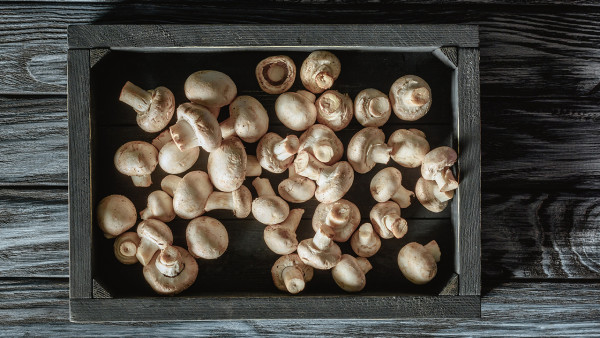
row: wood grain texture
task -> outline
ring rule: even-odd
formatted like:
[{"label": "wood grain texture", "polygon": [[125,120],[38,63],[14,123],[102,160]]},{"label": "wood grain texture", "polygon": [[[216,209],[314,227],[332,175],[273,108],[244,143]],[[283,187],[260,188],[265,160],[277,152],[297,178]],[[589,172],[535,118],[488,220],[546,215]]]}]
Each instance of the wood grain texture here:
[{"label": "wood grain texture", "polygon": [[[589,6],[598,6],[599,4],[593,0],[504,0],[457,0],[452,3],[459,4],[470,4],[474,5],[481,4],[510,5],[519,5],[523,6],[540,5],[565,6],[566,5]],[[315,5],[342,4],[355,4],[361,2],[356,0],[269,0],[262,3],[281,4],[293,4],[298,3]],[[414,4],[443,5],[449,3],[445,0],[380,0],[370,0],[369,4],[375,5],[380,3],[401,5],[407,4],[409,5]],[[63,2],[86,3],[121,3],[123,0],[66,0]],[[56,2],[56,0],[3,0],[4,3],[19,2]],[[230,4],[234,1],[224,0],[212,0],[211,4]],[[145,0],[149,2],[153,1]]]}]

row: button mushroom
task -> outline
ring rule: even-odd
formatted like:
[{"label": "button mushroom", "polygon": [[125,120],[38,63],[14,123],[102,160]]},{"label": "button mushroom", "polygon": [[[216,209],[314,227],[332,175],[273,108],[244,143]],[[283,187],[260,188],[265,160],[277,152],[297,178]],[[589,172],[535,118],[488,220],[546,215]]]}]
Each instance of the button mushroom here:
[{"label": "button mushroom", "polygon": [[225,139],[233,135],[236,135],[245,142],[250,143],[256,142],[267,132],[269,123],[269,118],[266,110],[260,102],[251,96],[238,96],[229,106],[230,117],[224,121],[220,123],[222,137]]},{"label": "button mushroom", "polygon": [[186,229],[186,238],[188,249],[191,255],[196,258],[209,259],[215,259],[223,255],[227,248],[229,243],[227,230],[221,222],[213,218],[205,216],[201,216],[190,221]]},{"label": "button mushroom", "polygon": [[315,196],[318,201],[322,203],[332,203],[342,198],[348,191],[351,187],[354,179],[354,172],[350,164],[345,161],[338,162],[331,166],[327,166],[321,163],[308,153],[303,151],[298,154],[294,163],[296,173],[312,180],[316,181],[317,188],[315,192]]},{"label": "button mushroom", "polygon": [[303,131],[315,123],[317,116],[317,111],[314,103],[316,99],[314,95],[305,91],[299,91],[297,92],[286,92],[280,95],[275,102],[275,111],[278,118],[284,125],[290,129],[297,131]]},{"label": "button mushroom", "polygon": [[165,128],[170,121],[174,113],[175,105],[175,99],[173,93],[167,88],[161,86],[154,89],[146,91],[130,82],[127,81],[120,94],[119,101],[123,102],[132,107],[137,114],[136,120],[138,125],[145,131],[151,133],[157,132]]},{"label": "button mushroom", "polygon": [[162,189],[168,193],[171,191],[173,196],[173,204],[176,215],[184,219],[191,219],[199,216],[203,214],[205,205],[209,195],[213,192],[213,187],[207,174],[202,171],[191,171],[182,178],[172,175],[165,177],[161,183]]},{"label": "button mushroom", "polygon": [[354,114],[358,122],[365,127],[379,127],[384,125],[388,120],[391,114],[391,105],[387,95],[376,89],[369,88],[363,90],[357,94],[354,104]]},{"label": "button mushroom", "polygon": [[262,168],[258,160],[257,156],[253,155],[247,155],[246,177],[255,177],[260,176],[262,172]]},{"label": "button mushroom", "polygon": [[407,208],[411,203],[411,199],[415,194],[402,186],[402,175],[400,171],[393,167],[387,167],[378,172],[372,179],[370,185],[370,191],[374,199],[378,202],[384,202],[390,200],[390,199],[397,203],[402,208]]},{"label": "button mushroom", "polygon": [[295,81],[296,73],[296,67],[293,61],[290,57],[283,55],[274,56],[268,57],[260,61],[256,67],[255,72],[258,83],[262,90],[269,94],[280,94],[289,90]]},{"label": "button mushroom", "polygon": [[298,151],[299,141],[295,135],[288,135],[285,139],[273,132],[269,132],[262,137],[257,146],[256,152],[258,160],[262,168],[273,173],[283,173],[288,167],[292,165],[294,159],[294,155]]},{"label": "button mushroom", "polygon": [[270,183],[269,179],[256,177],[253,181],[252,184],[256,189],[258,196],[252,203],[252,213],[256,220],[266,225],[281,223],[289,216],[289,205],[280,197],[276,195]]},{"label": "button mushroom", "polygon": [[370,257],[376,254],[379,250],[381,246],[381,240],[374,230],[372,224],[368,223],[363,223],[359,228],[352,236],[350,241],[352,249],[358,256],[363,257]]},{"label": "button mushroom", "polygon": [[314,196],[316,188],[316,183],[309,178],[296,174],[293,164],[288,169],[290,177],[280,182],[278,186],[279,195],[288,202],[295,203],[302,203],[308,201]]},{"label": "button mushroom", "polygon": [[246,186],[242,185],[238,189],[231,192],[227,192],[213,191],[209,196],[204,207],[206,212],[218,209],[230,210],[233,211],[234,216],[238,218],[245,218],[251,213],[252,197],[251,192]]},{"label": "button mushroom", "polygon": [[348,161],[352,166],[356,172],[363,174],[368,172],[374,167],[376,163],[387,164],[389,160],[392,148],[385,143],[385,135],[382,130],[375,127],[368,127],[359,131],[353,136],[348,144],[347,155]]},{"label": "button mushroom", "polygon": [[244,146],[239,138],[235,137],[231,137],[222,141],[221,145],[208,155],[207,170],[210,180],[215,188],[224,192],[230,192],[239,188],[243,183],[246,176],[247,156]]},{"label": "button mushroom", "polygon": [[134,186],[139,187],[149,187],[152,183],[151,174],[155,169],[158,163],[158,152],[156,148],[149,143],[141,141],[133,141],[123,144],[116,152],[114,158],[114,163],[116,168],[119,172],[132,178]]},{"label": "button mushroom", "polygon": [[332,87],[333,83],[339,77],[341,70],[341,64],[338,58],[330,52],[324,51],[314,51],[305,59],[301,67],[300,76],[302,82],[306,89],[314,93],[320,93]]},{"label": "button mushroom", "polygon": [[423,159],[421,170],[422,177],[428,180],[435,180],[440,190],[443,192],[454,190],[458,187],[458,183],[455,178],[450,167],[457,161],[457,154],[451,147],[443,146],[431,150]]},{"label": "button mushroom", "polygon": [[353,203],[345,199],[341,199],[332,203],[320,203],[316,208],[312,220],[312,228],[316,231],[323,225],[331,227],[334,232],[333,240],[337,242],[346,242],[359,225],[361,217],[358,207]]},{"label": "button mushroom", "polygon": [[427,141],[423,132],[417,129],[399,129],[390,135],[388,142],[388,146],[392,147],[391,157],[394,161],[402,166],[409,168],[415,168],[420,166],[426,154],[429,152],[430,148],[428,141]]},{"label": "button mushroom", "polygon": [[279,290],[288,292],[292,294],[296,294],[300,292],[305,288],[305,284],[311,280],[314,272],[312,267],[305,265],[300,259],[297,254],[290,254],[281,257],[275,262],[271,270],[271,272],[274,284]]},{"label": "button mushroom", "polygon": [[168,142],[160,149],[158,157],[159,165],[163,171],[169,174],[179,174],[184,172],[191,168],[196,162],[199,156],[199,148],[197,147],[187,149],[181,152],[173,140]]},{"label": "button mushroom", "polygon": [[324,125],[316,124],[312,126],[301,135],[299,139],[299,146],[298,151],[306,151],[312,155],[321,162],[327,165],[331,165],[337,162],[342,158],[344,150],[343,144],[331,129]]},{"label": "button mushroom", "polygon": [[133,227],[137,220],[137,213],[134,204],[126,197],[122,195],[109,195],[101,200],[98,205],[96,210],[96,214],[98,225],[106,238],[113,238],[123,233]]},{"label": "button mushroom", "polygon": [[454,190],[444,192],[440,191],[438,185],[433,181],[425,180],[422,176],[417,182],[415,189],[415,193],[417,198],[424,207],[429,210],[437,213],[443,211],[446,207],[449,200],[453,198],[454,194]]},{"label": "button mushroom", "polygon": [[152,258],[157,250],[162,250],[173,243],[173,237],[171,229],[164,223],[155,219],[147,219],[138,224],[137,233],[140,239],[140,243],[137,248],[136,256],[140,263],[145,266]]},{"label": "button mushroom", "polygon": [[317,269],[327,270],[332,268],[337,265],[341,258],[341,250],[337,244],[332,239],[335,233],[329,226],[323,226],[318,229],[314,237],[301,241],[298,246],[297,251],[299,257],[304,263]]},{"label": "button mushroom", "polygon": [[292,209],[289,213],[288,217],[283,222],[265,227],[263,235],[264,240],[269,249],[275,253],[281,255],[289,254],[297,250],[298,243],[296,234],[296,230],[301,220],[301,218],[304,213],[304,209]]},{"label": "button mushroom", "polygon": [[127,265],[134,264],[138,262],[136,255],[137,249],[140,244],[140,239],[136,232],[125,232],[117,237],[113,245],[113,250],[116,258],[120,262]]},{"label": "button mushroom", "polygon": [[407,221],[401,217],[401,209],[397,203],[390,201],[376,204],[372,209],[370,213],[370,219],[376,231],[381,238],[388,239],[395,237],[396,238],[402,238],[407,232]]},{"label": "button mushroom", "polygon": [[398,264],[401,271],[406,278],[411,282],[418,285],[426,284],[434,278],[437,272],[437,264],[440,260],[441,255],[439,247],[436,241],[434,240],[424,246],[415,242],[408,243],[399,251],[398,258]]},{"label": "button mushroom", "polygon": [[330,128],[334,131],[338,131],[344,129],[351,121],[354,114],[352,101],[348,94],[342,94],[335,90],[328,90],[321,95],[316,101],[315,105],[317,109],[317,121],[322,124]]},{"label": "button mushroom", "polygon": [[140,212],[141,219],[144,220],[152,218],[157,219],[163,222],[168,222],[172,221],[176,217],[175,212],[173,208],[173,201],[171,197],[165,192],[161,190],[156,190],[151,193],[148,197],[147,202],[147,208]]},{"label": "button mushroom", "polygon": [[176,246],[169,246],[155,254],[150,263],[145,266],[143,270],[144,277],[155,292],[164,295],[174,295],[180,293],[190,287],[196,280],[198,273],[198,265],[194,258],[183,248]]},{"label": "button mushroom", "polygon": [[213,70],[201,70],[190,75],[186,80],[184,86],[185,96],[192,102],[203,106],[209,108],[216,120],[218,116],[220,108],[231,103],[237,94],[237,88],[235,84],[229,76],[221,72]]},{"label": "button mushroom", "polygon": [[344,254],[339,262],[332,270],[332,275],[335,282],[342,290],[349,292],[359,292],[366,286],[366,278],[365,274],[372,269],[372,266],[366,258],[362,257],[356,258],[346,254]]},{"label": "button mushroom", "polygon": [[429,110],[432,102],[431,89],[427,83],[420,77],[413,75],[406,75],[396,80],[392,85],[390,89],[389,98],[394,112],[401,120],[410,121],[414,121],[424,116]]},{"label": "button mushroom", "polygon": [[169,128],[174,142],[181,151],[191,148],[197,147],[201,147],[208,152],[215,150],[221,144],[221,130],[217,120],[210,112],[207,108],[197,104],[191,103],[183,103],[177,109],[177,123]]}]

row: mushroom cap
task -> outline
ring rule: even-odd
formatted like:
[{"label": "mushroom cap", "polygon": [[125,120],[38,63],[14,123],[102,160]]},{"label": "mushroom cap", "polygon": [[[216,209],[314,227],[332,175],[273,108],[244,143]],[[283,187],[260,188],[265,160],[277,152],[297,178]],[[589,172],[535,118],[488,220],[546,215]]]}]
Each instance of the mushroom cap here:
[{"label": "mushroom cap", "polygon": [[296,232],[297,227],[301,219],[301,217],[304,213],[304,209],[292,209],[285,221],[282,223],[266,226],[263,233],[263,239],[270,250],[277,254],[282,255],[290,254],[296,250],[298,243]]},{"label": "mushroom cap", "polygon": [[378,202],[384,202],[390,200],[402,186],[402,174],[397,168],[393,167],[386,167],[378,172],[372,179],[370,185],[370,192],[374,199]]},{"label": "mushroom cap", "polygon": [[300,72],[300,77],[304,87],[313,93],[320,93],[330,88],[335,80],[339,77],[341,70],[341,64],[338,58],[330,52],[326,51],[313,51],[303,62]]},{"label": "mushroom cap", "polygon": [[456,162],[457,158],[457,153],[451,148],[446,146],[442,146],[432,150],[426,154],[423,160],[421,167],[421,173],[423,177],[428,180],[433,180],[438,173],[442,171],[447,167],[451,166]]},{"label": "mushroom cap", "polygon": [[196,260],[183,248],[177,246],[173,246],[179,253],[183,262],[183,269],[176,277],[169,277],[160,272],[156,265],[156,261],[161,253],[161,251],[156,252],[149,263],[143,269],[143,273],[146,280],[156,293],[167,295],[175,295],[189,288],[196,280],[198,273],[198,266]]},{"label": "mushroom cap", "polygon": [[385,135],[383,131],[375,127],[365,127],[353,136],[348,144],[347,155],[348,161],[357,173],[365,173],[371,170],[376,164],[370,156],[368,156],[371,147],[376,144],[385,144]]},{"label": "mushroom cap", "polygon": [[116,238],[113,244],[113,251],[117,260],[122,263],[127,265],[134,264],[138,262],[138,260],[136,256],[137,248],[140,244],[140,239],[136,232],[124,232]]},{"label": "mushroom cap", "polygon": [[342,289],[348,292],[359,292],[366,286],[366,277],[356,258],[347,254],[343,254],[339,262],[332,270],[332,276],[336,284]]},{"label": "mushroom cap", "polygon": [[229,106],[230,118],[235,119],[234,128],[237,136],[246,142],[253,143],[257,141],[267,132],[269,124],[269,118],[266,110],[258,100],[250,96],[238,96]]},{"label": "mushroom cap", "polygon": [[[384,202],[378,203],[371,209],[370,214],[370,219],[373,226],[378,235],[382,238],[387,239],[394,238],[395,236],[393,232],[389,229],[388,229],[384,223],[384,217],[390,214],[401,215],[401,210],[400,206],[396,202],[391,201]],[[406,229],[403,231],[406,232]]]},{"label": "mushroom cap", "polygon": [[237,94],[237,87],[231,78],[227,75],[221,72],[213,70],[203,70],[192,73],[186,80],[184,86],[185,95],[190,101],[207,107],[222,107],[231,103]]},{"label": "mushroom cap", "polygon": [[232,191],[232,196],[234,209],[232,210],[234,215],[238,218],[244,218],[248,216],[251,212],[252,200],[252,195],[250,191],[246,186],[242,185],[236,190]]},{"label": "mushroom cap", "polygon": [[289,216],[289,206],[280,196],[260,196],[252,201],[252,213],[256,220],[264,224],[277,224],[282,222]]},{"label": "mushroom cap", "polygon": [[[315,209],[312,220],[312,226],[314,231],[317,231],[324,224],[332,228],[334,232],[333,240],[337,242],[346,242],[359,225],[361,218],[359,208],[353,203],[345,199],[341,199],[332,203],[320,203]],[[334,217],[334,219],[327,220],[330,217]],[[339,223],[335,222],[337,217]]]},{"label": "mushroom cap", "polygon": [[231,192],[238,189],[243,183],[246,176],[247,156],[244,146],[239,138],[232,136],[222,141],[221,145],[209,154],[207,165],[207,171],[211,181],[216,189],[226,192]]},{"label": "mushroom cap", "polygon": [[[413,75],[406,75],[396,80],[392,85],[390,89],[389,98],[394,112],[401,120],[410,121],[414,121],[424,116],[429,111],[432,102],[431,95],[431,89],[427,83],[420,77]],[[412,90],[417,89],[418,88],[425,88],[426,92],[419,98],[426,102],[421,105],[414,105],[405,101],[405,96]]]},{"label": "mushroom cap", "polygon": [[[206,107],[192,103],[183,103],[177,109],[177,115],[178,121],[183,119],[189,124],[196,136],[197,140],[195,145],[200,146],[208,152],[215,150],[220,144],[222,139],[220,126],[217,120],[211,112]],[[181,151],[182,145],[179,135],[173,134],[173,129],[171,129],[171,135]]]},{"label": "mushroom cap", "polygon": [[294,156],[290,156],[284,160],[278,160],[274,151],[274,146],[279,142],[283,140],[283,138],[277,134],[272,132],[269,132],[262,137],[257,146],[256,151],[256,155],[261,167],[273,173],[282,173],[293,164]]},{"label": "mushroom cap", "polygon": [[262,60],[257,64],[255,72],[258,83],[262,90],[269,94],[280,94],[289,90],[295,81],[296,73],[296,68],[295,64],[291,58],[285,55],[277,55],[268,57]]},{"label": "mushroom cap", "polygon": [[184,219],[191,219],[202,215],[204,211],[204,206],[208,197],[213,192],[213,187],[209,179],[208,174],[202,171],[191,171],[180,180],[174,193],[173,200],[174,209],[177,215],[178,216]]},{"label": "mushroom cap", "polygon": [[169,174],[177,174],[185,172],[195,164],[199,156],[200,151],[198,147],[189,148],[181,151],[173,140],[171,140],[165,144],[160,150],[158,156],[159,164],[162,170]]},{"label": "mushroom cap", "polygon": [[[271,270],[271,272],[274,284],[278,289],[284,291],[288,291],[287,287],[284,281],[283,272],[286,268],[291,267],[296,267],[302,271],[305,283],[312,280],[314,272],[313,268],[303,263],[297,254],[287,254],[289,255],[282,256],[275,262]],[[304,287],[303,285],[297,288],[299,293]]]},{"label": "mushroom cap", "polygon": [[433,256],[427,251],[423,245],[415,242],[407,243],[399,252],[398,257],[398,264],[401,271],[406,278],[411,282],[418,285],[425,284],[433,279],[437,272],[437,265]]},{"label": "mushroom cap", "polygon": [[166,127],[172,118],[175,110],[175,99],[173,93],[166,87],[159,86],[153,90],[148,91],[152,96],[149,108],[146,112],[140,112],[136,118],[138,124],[144,131],[152,133],[160,131]]},{"label": "mushroom cap", "polygon": [[275,102],[275,111],[278,118],[284,125],[290,129],[297,131],[302,131],[307,129],[307,128],[315,123],[317,116],[317,110],[313,101],[311,101],[305,96],[301,94],[292,92],[286,92],[279,95]]},{"label": "mushroom cap", "polygon": [[206,216],[201,216],[190,221],[186,229],[186,239],[188,248],[192,256],[196,258],[211,259],[215,259],[221,256],[226,251],[229,242],[227,230],[221,222],[216,219]]},{"label": "mushroom cap", "polygon": [[117,150],[114,156],[114,163],[117,170],[121,173],[128,176],[142,176],[151,174],[155,169],[158,163],[158,152],[156,148],[149,143],[141,141],[132,141],[124,144]]},{"label": "mushroom cap", "polygon": [[137,213],[134,205],[126,196],[114,194],[116,195],[110,195],[102,199],[99,203],[96,210],[97,221],[106,238],[113,238],[123,233],[133,227],[137,220]]},{"label": "mushroom cap", "polygon": [[[352,236],[350,240],[351,246],[353,250],[358,256],[363,257],[370,257],[376,254],[379,250],[381,246],[381,240],[375,231],[371,223],[363,223],[359,228]],[[361,243],[361,233],[366,232],[371,234],[367,243]]]},{"label": "mushroom cap", "polygon": [[314,196],[316,188],[316,183],[310,179],[299,175],[292,177],[288,178],[280,182],[278,186],[278,190],[279,194],[282,198],[288,202],[295,203],[301,203],[305,202],[309,200]]},{"label": "mushroom cap", "polygon": [[342,94],[335,90],[327,90],[316,100],[315,105],[317,109],[317,121],[322,124],[330,128],[334,131],[338,131],[343,129],[351,122],[354,112],[352,100],[348,94]]},{"label": "mushroom cap", "polygon": [[[322,250],[316,246],[312,238],[308,238],[300,242],[297,249],[298,255],[302,261],[304,263],[317,269],[327,270],[332,268],[337,265],[341,258],[341,249],[336,243],[332,241],[329,246]],[[330,231],[327,235],[329,238],[333,237],[333,230],[326,230]]]},{"label": "mushroom cap", "polygon": [[392,108],[387,95],[377,89],[369,88],[363,90],[357,94],[354,103],[354,114],[358,122],[365,127],[379,127],[384,125],[389,119]]},{"label": "mushroom cap", "polygon": [[151,192],[147,199],[147,209],[140,212],[140,216],[143,220],[152,218],[157,219],[163,222],[168,222],[172,221],[176,217],[175,212],[173,206],[173,199],[169,194],[162,190],[158,190]]},{"label": "mushroom cap", "polygon": [[342,198],[349,190],[353,184],[354,176],[354,171],[349,163],[345,161],[340,161],[329,167],[322,170],[318,180],[317,181],[317,188],[315,192],[315,198],[322,203],[332,203]]},{"label": "mushroom cap", "polygon": [[[298,151],[299,152],[303,150],[309,153],[322,162],[327,165],[331,165],[337,162],[342,158],[344,150],[344,146],[333,130],[326,126],[321,124],[314,124],[305,131],[299,138],[300,145]],[[317,150],[324,148],[328,153],[320,154]],[[324,158],[330,157],[329,161],[321,161]]]},{"label": "mushroom cap", "polygon": [[[446,192],[441,192],[438,186],[435,181],[426,180],[422,176],[417,182],[415,188],[415,193],[417,198],[424,207],[430,211],[438,213],[442,211],[446,208],[448,204],[448,200],[452,198],[454,194],[453,190]],[[444,199],[440,201],[440,195]]]},{"label": "mushroom cap", "polygon": [[168,245],[172,245],[173,241],[173,235],[171,230],[168,225],[161,221],[156,219],[148,219],[139,223],[137,227],[137,233],[140,239],[145,239],[150,241],[155,244],[158,248],[163,249]]},{"label": "mushroom cap", "polygon": [[415,168],[420,166],[426,154],[429,152],[430,148],[429,144],[424,135],[424,133],[416,129],[399,129],[391,134],[388,140],[388,145],[392,147],[391,158],[400,165],[409,168]]}]

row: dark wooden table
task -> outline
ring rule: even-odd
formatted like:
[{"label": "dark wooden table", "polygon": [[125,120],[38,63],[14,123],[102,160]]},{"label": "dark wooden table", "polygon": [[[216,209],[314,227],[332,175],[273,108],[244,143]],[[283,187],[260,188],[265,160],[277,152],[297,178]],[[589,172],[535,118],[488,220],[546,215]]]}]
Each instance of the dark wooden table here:
[{"label": "dark wooden table", "polygon": [[[66,335],[81,336],[108,333],[115,335],[266,335],[289,334],[389,335],[394,334],[472,335],[600,335],[600,123],[600,2],[589,0],[506,0],[495,2],[483,0],[462,0],[451,6],[442,0],[413,0],[357,5],[350,1],[270,1],[259,7],[245,2],[221,1],[160,3],[151,1],[3,1],[0,9],[0,335]],[[483,277],[482,318],[465,320],[430,320],[336,321],[320,320],[179,322],[151,324],[73,324],[68,321],[67,122],[66,105],[66,25],[91,23],[447,23],[480,24],[481,53],[482,163],[482,265]]]}]

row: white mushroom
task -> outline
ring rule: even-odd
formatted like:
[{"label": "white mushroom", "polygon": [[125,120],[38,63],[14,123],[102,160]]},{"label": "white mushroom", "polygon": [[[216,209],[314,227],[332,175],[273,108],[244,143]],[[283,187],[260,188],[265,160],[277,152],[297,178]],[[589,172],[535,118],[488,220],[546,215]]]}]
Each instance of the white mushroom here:
[{"label": "white mushroom", "polygon": [[134,264],[138,262],[136,255],[137,249],[140,244],[140,239],[136,232],[125,232],[118,236],[115,241],[113,245],[113,249],[115,256],[119,262],[129,265]]},{"label": "white mushroom", "polygon": [[278,224],[268,225],[264,230],[263,237],[266,244],[270,250],[279,255],[285,255],[296,251],[298,244],[296,234],[296,230],[301,220],[301,218],[304,213],[304,209],[292,209],[285,221]]},{"label": "white mushroom", "polygon": [[458,187],[458,183],[453,174],[450,167],[456,162],[457,158],[456,152],[451,147],[443,146],[431,150],[423,159],[421,167],[421,175],[427,180],[435,180],[440,190],[443,192],[454,190]]},{"label": "white mushroom", "polygon": [[164,249],[156,253],[150,262],[143,268],[143,273],[146,280],[155,292],[164,295],[174,295],[180,293],[190,287],[196,280],[198,273],[198,265],[194,258],[183,248],[176,246],[169,246]]},{"label": "white mushroom", "polygon": [[274,56],[268,57],[259,62],[256,68],[255,72],[258,83],[262,90],[270,94],[280,94],[289,90],[295,81],[296,73],[296,68],[294,62],[290,57],[283,55]]},{"label": "white mushroom", "polygon": [[175,142],[171,140],[164,145],[160,150],[158,155],[159,165],[163,171],[169,174],[179,174],[184,172],[191,168],[197,161],[200,152],[199,147],[189,148],[183,151],[179,150]]},{"label": "white mushroom", "polygon": [[165,128],[173,116],[175,107],[175,100],[172,92],[167,88],[161,86],[151,90],[145,90],[127,81],[122,90],[118,100],[125,103],[133,108],[137,114],[136,120],[139,126],[145,131],[151,133],[157,132]]},{"label": "white mushroom", "polygon": [[154,255],[156,251],[164,249],[173,243],[173,236],[170,228],[164,223],[156,219],[147,219],[138,224],[137,229],[137,234],[140,239],[140,243],[137,248],[136,255],[139,262],[144,266],[148,264]]},{"label": "white mushroom", "polygon": [[238,96],[229,106],[230,117],[224,121],[220,123],[221,135],[225,139],[231,136],[236,135],[245,142],[250,143],[256,142],[267,132],[269,124],[269,118],[266,110],[260,102],[251,96]]},{"label": "white mushroom", "polygon": [[298,152],[305,151],[312,155],[321,162],[327,165],[331,165],[337,162],[342,158],[344,150],[343,144],[331,129],[325,125],[315,124],[308,129],[300,136]]},{"label": "white mushroom", "polygon": [[270,183],[269,179],[256,177],[253,181],[252,184],[256,189],[258,196],[252,203],[252,213],[256,220],[264,224],[275,224],[283,222],[289,216],[289,205],[280,197],[276,195]]},{"label": "white mushroom", "polygon": [[122,195],[109,195],[101,200],[98,205],[96,210],[96,214],[98,225],[106,238],[112,238],[118,236],[133,227],[137,220],[137,213],[134,204],[126,197]]},{"label": "white mushroom", "polygon": [[229,243],[227,230],[221,222],[213,218],[205,216],[201,216],[190,221],[186,229],[186,238],[188,249],[191,255],[196,258],[209,259],[215,259],[223,255],[227,248]]},{"label": "white mushroom", "polygon": [[288,202],[295,203],[303,203],[309,200],[314,196],[316,188],[316,184],[313,180],[295,173],[295,168],[293,165],[288,168],[289,173],[289,177],[279,183],[278,188],[279,195]]},{"label": "white mushroom", "polygon": [[354,106],[354,114],[358,122],[365,127],[379,127],[384,125],[388,120],[391,114],[391,105],[387,95],[376,89],[370,88],[369,89],[365,89],[358,93],[355,99]]},{"label": "white mushroom", "polygon": [[350,164],[345,161],[338,162],[331,166],[327,166],[321,163],[308,153],[303,151],[298,154],[294,163],[296,173],[315,181],[317,186],[315,193],[315,198],[322,203],[332,203],[342,198],[348,191],[351,187],[354,180],[354,172]]},{"label": "white mushroom", "polygon": [[163,222],[169,222],[173,220],[176,215],[173,206],[173,201],[169,194],[161,190],[156,190],[151,193],[148,197],[147,202],[147,208],[140,212],[141,219],[144,220],[152,218],[157,219]]},{"label": "white mushroom", "polygon": [[368,260],[363,257],[355,258],[344,253],[339,263],[332,269],[332,275],[334,280],[339,287],[345,291],[350,292],[359,292],[366,286],[366,279],[365,274],[372,269],[372,266]]},{"label": "white mushroom", "polygon": [[233,136],[222,141],[219,147],[209,154],[207,166],[207,171],[210,179],[214,187],[219,190],[226,192],[230,192],[239,188],[243,183],[246,176],[247,156],[244,146],[238,137]]},{"label": "white mushroom", "polygon": [[398,204],[391,201],[376,204],[372,209],[370,213],[370,220],[379,236],[384,239],[397,238],[402,238],[406,233],[408,229],[407,226],[407,221],[401,217],[401,210]]},{"label": "white mushroom", "polygon": [[250,190],[246,186],[242,185],[238,189],[231,192],[227,192],[213,191],[209,196],[204,207],[206,212],[218,209],[230,210],[233,211],[234,216],[238,218],[245,218],[251,213],[252,197]]},{"label": "white mushroom", "polygon": [[215,150],[220,145],[222,136],[220,127],[217,120],[206,107],[192,103],[183,103],[177,109],[177,123],[170,127],[170,132],[174,142],[181,151],[195,147],[201,147],[208,152]]},{"label": "white mushroom", "polygon": [[424,207],[429,210],[437,213],[443,211],[446,207],[449,200],[453,198],[454,194],[454,190],[443,192],[441,191],[435,181],[431,181],[424,179],[422,176],[417,182],[415,189],[415,193],[417,198]]},{"label": "white mushroom", "polygon": [[400,171],[393,167],[387,167],[378,172],[372,179],[370,185],[370,191],[374,199],[378,202],[384,202],[392,199],[395,202],[402,208],[407,208],[411,203],[411,199],[415,194],[402,186],[402,175]]},{"label": "white mushroom", "polygon": [[315,123],[317,116],[317,110],[314,103],[315,99],[314,95],[305,91],[299,91],[297,92],[285,92],[280,95],[275,102],[275,111],[278,118],[284,125],[290,129],[297,131],[303,131]]},{"label": "white mushroom", "polygon": [[374,230],[372,224],[368,223],[363,223],[359,228],[352,236],[350,241],[352,249],[358,256],[363,257],[370,257],[376,254],[379,250],[381,246],[381,240],[377,234]]},{"label": "white mushroom", "polygon": [[158,163],[158,152],[156,148],[149,143],[141,141],[132,141],[124,144],[117,150],[114,156],[114,164],[116,168],[120,173],[131,177],[135,187],[149,187],[152,183],[151,174],[155,169]]},{"label": "white mushroom", "polygon": [[305,59],[301,67],[300,76],[302,82],[306,89],[314,93],[320,93],[332,87],[333,83],[339,77],[341,70],[341,64],[338,58],[330,52],[324,51],[314,51]]},{"label": "white mushroom", "polygon": [[323,226],[318,229],[314,237],[301,241],[298,246],[297,251],[298,255],[302,261],[304,263],[317,269],[327,270],[332,268],[337,265],[341,258],[341,250],[337,244],[332,239],[334,235],[334,231],[329,227]]},{"label": "white mushroom", "polygon": [[437,262],[440,262],[441,253],[437,242],[434,240],[424,246],[418,243],[414,242],[409,243],[400,250],[398,256],[398,264],[401,271],[406,278],[411,282],[418,285],[426,284],[434,278],[437,273]]},{"label": "white mushroom", "polygon": [[294,155],[298,151],[299,141],[295,135],[288,135],[285,139],[273,132],[268,132],[259,142],[256,151],[258,160],[262,168],[273,173],[283,173],[288,167],[292,165],[294,159]]},{"label": "white mushroom", "polygon": [[346,94],[342,94],[335,90],[329,90],[325,92],[316,100],[315,104],[317,111],[317,121],[322,124],[330,128],[334,131],[338,131],[344,129],[351,121],[354,114],[352,99]]},{"label": "white mushroom", "polygon": [[305,287],[306,282],[309,282],[313,277],[313,268],[304,264],[300,259],[297,254],[290,254],[281,257],[275,262],[271,270],[271,272],[274,284],[279,290],[288,292],[292,294],[296,294],[302,291]]},{"label": "white mushroom", "polygon": [[392,148],[385,143],[385,135],[382,130],[374,127],[368,127],[359,131],[353,136],[348,144],[347,155],[348,161],[352,166],[356,172],[363,174],[369,171],[378,163],[387,164],[389,160]]},{"label": "white mushroom", "polygon": [[388,146],[392,147],[391,158],[400,165],[409,168],[415,168],[420,166],[425,156],[430,150],[429,144],[425,137],[425,134],[421,131],[417,129],[400,129],[391,134],[388,140]]},{"label": "white mushroom", "polygon": [[358,207],[353,203],[345,199],[341,199],[332,203],[320,203],[316,208],[312,220],[312,224],[313,230],[317,231],[323,225],[331,227],[334,232],[333,240],[337,242],[346,242],[359,225],[361,217]]},{"label": "white mushroom", "polygon": [[186,80],[184,86],[185,96],[192,102],[203,106],[209,108],[214,117],[217,118],[221,107],[225,106],[231,103],[237,94],[237,88],[235,84],[229,76],[221,72],[212,70],[201,70],[190,75]]},{"label": "white mushroom", "polygon": [[394,112],[401,120],[410,121],[415,121],[422,117],[428,112],[432,102],[431,89],[427,83],[420,77],[413,75],[406,75],[396,80],[392,85],[390,89],[389,98]]},{"label": "white mushroom", "polygon": [[192,219],[203,214],[206,202],[209,196],[213,191],[213,187],[207,174],[202,171],[191,171],[180,179],[175,179],[178,177],[172,175],[165,177],[161,183],[162,189],[167,193],[172,192],[173,198],[173,204],[175,212],[178,216],[184,219]]}]

